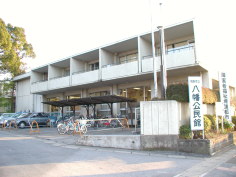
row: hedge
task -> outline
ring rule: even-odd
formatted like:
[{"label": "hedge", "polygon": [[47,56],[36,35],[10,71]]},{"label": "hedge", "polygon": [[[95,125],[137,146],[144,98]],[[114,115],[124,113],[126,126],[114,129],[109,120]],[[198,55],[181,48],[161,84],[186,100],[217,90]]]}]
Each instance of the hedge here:
[{"label": "hedge", "polygon": [[[175,100],[181,102],[189,102],[189,96],[188,85],[186,84],[173,84],[175,85],[170,85],[167,87],[166,94],[168,100]],[[219,101],[217,94],[218,94],[217,91],[212,90],[207,88],[202,88],[202,100],[204,104],[212,104],[218,101]]]}]

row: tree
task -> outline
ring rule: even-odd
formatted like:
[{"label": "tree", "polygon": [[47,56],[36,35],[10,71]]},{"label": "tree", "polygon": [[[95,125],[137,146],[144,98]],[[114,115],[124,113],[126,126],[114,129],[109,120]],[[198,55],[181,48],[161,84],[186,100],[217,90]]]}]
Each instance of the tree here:
[{"label": "tree", "polygon": [[[6,25],[4,21],[0,18],[0,74],[8,74],[9,76],[6,80],[6,77],[4,80],[0,79],[1,83],[3,84],[3,88],[8,89],[7,91],[2,93],[11,93],[11,97],[12,106],[14,103],[13,99],[15,87],[12,80],[15,76],[25,73],[25,68],[26,64],[23,61],[23,59],[28,58],[34,58],[35,56],[32,45],[31,44],[27,42],[25,32],[23,28],[19,27],[13,26],[10,24]],[[4,98],[4,94],[1,96],[3,100]]]}]

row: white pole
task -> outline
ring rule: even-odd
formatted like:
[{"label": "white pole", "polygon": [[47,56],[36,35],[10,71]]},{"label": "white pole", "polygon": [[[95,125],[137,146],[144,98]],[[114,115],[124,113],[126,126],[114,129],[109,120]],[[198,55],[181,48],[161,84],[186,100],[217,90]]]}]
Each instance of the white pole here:
[{"label": "white pole", "polygon": [[152,9],[151,0],[149,0],[149,3],[151,11],[151,29],[152,45],[152,51],[153,63],[153,67],[154,83],[154,98],[156,98],[158,96],[157,91],[157,78],[156,67],[157,69],[156,65],[155,46],[155,39],[153,27],[153,14]]}]

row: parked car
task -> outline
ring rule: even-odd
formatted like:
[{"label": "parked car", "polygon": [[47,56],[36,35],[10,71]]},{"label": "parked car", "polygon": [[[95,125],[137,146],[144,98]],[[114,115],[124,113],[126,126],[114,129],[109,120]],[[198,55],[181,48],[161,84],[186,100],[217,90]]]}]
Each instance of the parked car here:
[{"label": "parked car", "polygon": [[12,126],[16,125],[13,123],[15,123],[17,118],[21,118],[27,115],[31,114],[32,113],[19,112],[17,113],[16,113],[10,117],[6,120],[5,119],[6,126],[10,126],[10,122],[12,122],[11,126]]},{"label": "parked car", "polygon": [[30,123],[31,125],[33,121],[36,121],[37,122],[39,126],[46,126],[48,124],[49,116],[47,113],[40,112],[38,113],[28,113],[25,115],[21,117],[16,118],[16,123],[19,128],[24,128],[28,126],[30,126]]},{"label": "parked car", "polygon": [[16,113],[3,113],[0,117],[0,123],[1,127],[5,122],[6,124],[8,120],[12,118],[11,117]]}]

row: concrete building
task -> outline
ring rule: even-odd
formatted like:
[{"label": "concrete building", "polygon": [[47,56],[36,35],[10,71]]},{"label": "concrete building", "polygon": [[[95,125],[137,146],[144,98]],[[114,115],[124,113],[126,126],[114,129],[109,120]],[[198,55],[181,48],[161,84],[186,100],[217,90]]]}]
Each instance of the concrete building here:
[{"label": "concrete building", "polygon": [[[53,112],[58,111],[58,108],[42,104],[41,101],[47,101],[106,95],[119,95],[131,98],[135,98],[139,101],[146,101],[151,100],[154,96],[154,82],[152,48],[152,33],[144,33],[133,37],[81,53],[35,68],[30,72],[13,78],[16,83],[16,111],[21,111],[25,110],[36,111]],[[188,76],[201,76],[203,81],[203,87],[217,89],[219,84],[216,70],[214,70],[213,65],[209,65],[214,58],[209,58],[209,54],[205,56],[205,51],[203,46],[207,46],[207,41],[199,38],[204,32],[203,27],[198,26],[196,20],[190,20],[180,23],[165,27],[164,31],[165,33],[167,78],[168,84],[187,83]],[[158,95],[160,98],[161,88],[160,82],[159,35],[158,30],[154,32],[156,52],[157,57],[155,61],[157,68]],[[128,114],[127,104],[116,104],[113,109],[115,114]],[[100,105],[97,109],[98,114],[109,114],[109,107],[106,105]],[[81,107],[76,107],[77,111],[82,111]],[[135,103],[134,107],[139,107],[139,103]]]}]

